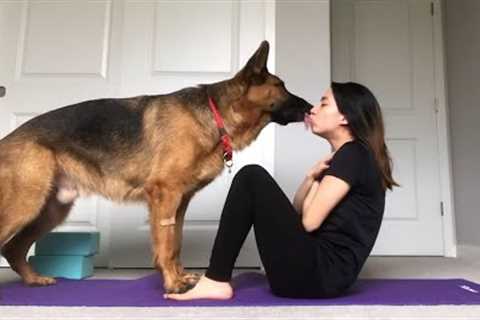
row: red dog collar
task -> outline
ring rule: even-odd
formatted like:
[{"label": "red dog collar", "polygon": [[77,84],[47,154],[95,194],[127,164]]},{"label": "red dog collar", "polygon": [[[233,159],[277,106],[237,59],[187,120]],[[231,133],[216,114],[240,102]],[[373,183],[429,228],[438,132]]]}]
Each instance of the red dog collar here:
[{"label": "red dog collar", "polygon": [[210,109],[214,115],[215,121],[219,130],[220,136],[221,141],[223,146],[223,157],[225,165],[229,168],[229,173],[233,163],[233,149],[231,144],[231,140],[228,134],[225,129],[223,120],[221,116],[215,103],[211,97],[208,97]]}]

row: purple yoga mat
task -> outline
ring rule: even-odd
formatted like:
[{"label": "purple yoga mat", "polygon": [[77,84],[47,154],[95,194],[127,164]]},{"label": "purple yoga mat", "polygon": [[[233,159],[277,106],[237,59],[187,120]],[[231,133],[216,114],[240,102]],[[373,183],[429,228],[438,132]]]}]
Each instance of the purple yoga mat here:
[{"label": "purple yoga mat", "polygon": [[0,305],[68,306],[128,306],[135,307],[188,306],[281,306],[304,305],[439,305],[443,304],[460,305],[480,305],[480,285],[463,279],[435,279],[429,280],[403,279],[399,280],[391,279],[360,280],[343,296],[333,299],[291,299],[275,297],[270,291],[265,276],[259,273],[245,273],[233,278],[233,284],[235,291],[235,297],[227,301],[199,300],[182,302],[163,299],[162,279],[158,273],[134,280],[74,280],[58,279],[57,285],[46,287],[27,287],[19,282],[3,284],[0,290]]}]

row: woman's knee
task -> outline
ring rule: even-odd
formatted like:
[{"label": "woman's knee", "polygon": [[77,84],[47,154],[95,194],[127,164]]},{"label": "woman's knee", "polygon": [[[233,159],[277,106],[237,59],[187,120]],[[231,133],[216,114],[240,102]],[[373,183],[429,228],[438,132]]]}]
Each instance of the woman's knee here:
[{"label": "woman's knee", "polygon": [[251,180],[253,181],[260,178],[267,177],[271,177],[271,176],[267,170],[261,166],[257,164],[250,164],[242,167],[236,174],[234,178],[234,179],[239,180]]}]

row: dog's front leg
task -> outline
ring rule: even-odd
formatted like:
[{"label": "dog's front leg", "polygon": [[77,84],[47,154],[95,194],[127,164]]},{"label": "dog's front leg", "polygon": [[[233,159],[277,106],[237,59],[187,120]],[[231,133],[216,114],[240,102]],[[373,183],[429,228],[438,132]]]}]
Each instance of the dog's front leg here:
[{"label": "dog's front leg", "polygon": [[162,272],[164,280],[164,287],[167,292],[172,293],[179,293],[184,292],[189,289],[191,285],[183,281],[182,276],[178,271],[176,252],[177,248],[176,241],[178,240],[176,222],[176,214],[182,198],[183,190],[177,186],[172,185],[159,182],[155,182],[148,186],[146,190],[150,212],[150,218],[151,234],[153,245],[153,257],[155,267]]},{"label": "dog's front leg", "polygon": [[180,274],[183,282],[187,283],[193,286],[197,283],[201,275],[197,273],[191,272],[185,272],[185,271],[181,262],[180,257],[182,247],[183,229],[185,214],[189,203],[194,193],[192,192],[184,195],[177,211],[176,218],[176,233],[175,231],[176,238],[174,250],[174,258],[176,262],[177,270],[178,274]]}]

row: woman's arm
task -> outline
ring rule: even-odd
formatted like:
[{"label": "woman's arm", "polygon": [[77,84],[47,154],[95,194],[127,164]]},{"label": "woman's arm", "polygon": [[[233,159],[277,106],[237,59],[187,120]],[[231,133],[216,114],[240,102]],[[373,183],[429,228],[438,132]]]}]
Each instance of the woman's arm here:
[{"label": "woman's arm", "polygon": [[307,208],[309,207],[317,191],[320,184],[320,182],[316,180],[312,183],[312,184],[310,189],[307,194],[302,204],[302,212]]},{"label": "woman's arm", "polygon": [[303,205],[302,212],[303,212],[302,223],[306,231],[310,232],[315,230],[320,227],[320,226],[331,211],[345,196],[350,189],[350,185],[342,179],[327,174],[320,182],[315,182],[318,186],[307,195],[307,198]]},{"label": "woman's arm", "polygon": [[319,177],[321,173],[329,167],[328,163],[330,162],[332,158],[334,153],[331,153],[314,165],[307,173],[305,178],[302,183],[297,190],[294,197],[293,205],[296,210],[299,214],[302,214],[304,203],[306,199],[307,195],[311,190],[312,186],[314,185],[315,179]]},{"label": "woman's arm", "polygon": [[311,176],[307,174],[305,178],[302,183],[297,190],[294,197],[293,204],[294,207],[299,214],[302,214],[303,206],[304,201],[306,197],[314,182],[314,178]]}]

